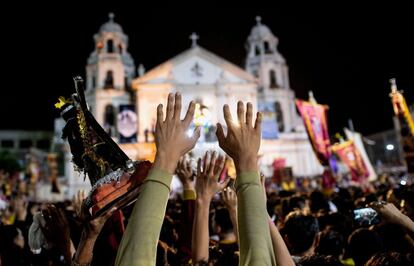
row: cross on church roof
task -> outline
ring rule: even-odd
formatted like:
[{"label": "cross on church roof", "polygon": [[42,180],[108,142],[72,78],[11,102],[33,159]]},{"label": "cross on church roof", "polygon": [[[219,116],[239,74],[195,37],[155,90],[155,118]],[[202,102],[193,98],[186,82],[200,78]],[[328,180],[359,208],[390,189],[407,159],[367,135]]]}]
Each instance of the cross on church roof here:
[{"label": "cross on church roof", "polygon": [[194,47],[198,46],[197,41],[199,38],[199,37],[194,31],[189,37],[189,38],[192,42],[192,46],[190,47]]},{"label": "cross on church roof", "polygon": [[113,21],[115,16],[114,13],[113,14],[112,12],[108,14],[109,19],[112,23]]},{"label": "cross on church roof", "polygon": [[262,20],[261,16],[256,16],[256,19],[257,25],[261,25],[261,20]]}]

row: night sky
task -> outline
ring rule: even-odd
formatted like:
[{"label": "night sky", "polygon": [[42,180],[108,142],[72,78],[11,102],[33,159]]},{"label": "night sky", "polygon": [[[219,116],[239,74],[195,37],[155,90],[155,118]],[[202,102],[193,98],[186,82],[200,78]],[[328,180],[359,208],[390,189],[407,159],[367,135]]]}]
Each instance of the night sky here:
[{"label": "night sky", "polygon": [[392,128],[392,107],[388,95],[390,88],[388,80],[395,76],[399,88],[405,91],[407,102],[414,103],[414,15],[403,12],[403,8],[390,7],[383,12],[363,11],[342,8],[334,9],[330,12],[317,8],[303,12],[273,8],[225,9],[220,8],[203,10],[162,11],[155,9],[127,6],[119,7],[108,5],[103,8],[81,6],[78,11],[73,7],[61,7],[49,12],[43,7],[9,10],[12,15],[3,22],[3,38],[2,71],[0,115],[0,129],[41,129],[52,130],[53,118],[59,116],[52,105],[60,95],[69,96],[73,91],[72,75],[83,74],[87,58],[94,47],[93,36],[102,24],[107,21],[109,12],[115,12],[115,21],[119,23],[129,37],[129,50],[137,66],[142,62],[147,70],[165,61],[190,47],[189,35],[194,31],[200,35],[199,45],[240,66],[244,66],[246,38],[255,24],[255,15],[261,15],[263,24],[267,25],[279,39],[279,50],[287,60],[291,85],[298,98],[307,98],[307,91],[312,89],[318,102],[330,105],[329,118],[330,134],[333,135],[347,125],[348,118],[352,118],[356,130],[368,134]]}]

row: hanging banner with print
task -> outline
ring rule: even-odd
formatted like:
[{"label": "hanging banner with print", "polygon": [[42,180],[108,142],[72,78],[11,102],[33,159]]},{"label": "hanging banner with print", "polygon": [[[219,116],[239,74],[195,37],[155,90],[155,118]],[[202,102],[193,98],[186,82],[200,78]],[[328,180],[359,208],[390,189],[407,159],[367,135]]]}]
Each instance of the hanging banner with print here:
[{"label": "hanging banner with print", "polygon": [[135,106],[133,105],[120,105],[119,108],[119,112],[117,118],[117,123],[119,135],[119,142],[122,143],[133,143],[137,142],[137,115],[135,111]]},{"label": "hanging banner with print", "polygon": [[306,131],[311,142],[312,147],[320,163],[324,166],[329,166],[330,150],[329,152],[330,141],[328,133],[327,116],[327,112],[328,106],[309,102],[300,100],[296,100],[296,104],[298,108],[305,125]]},{"label": "hanging banner with print", "polygon": [[393,107],[395,115],[398,119],[400,130],[401,139],[401,143],[405,161],[407,166],[408,173],[414,173],[414,121],[404,97],[401,92],[397,90],[396,82],[395,79],[391,79],[391,91],[390,96],[392,100]]},{"label": "hanging banner with print", "polygon": [[373,181],[377,180],[377,175],[370,161],[363,144],[362,138],[360,133],[352,131],[346,128],[345,127],[344,131],[347,137],[347,139],[352,139],[354,143],[355,146],[358,150],[361,155],[363,161],[369,172],[368,181]]},{"label": "hanging banner with print", "polygon": [[279,135],[275,106],[275,103],[267,102],[259,102],[258,106],[259,112],[261,112],[263,116],[261,128],[262,130],[262,138],[265,139],[278,139]]},{"label": "hanging banner with print", "polygon": [[332,151],[336,153],[341,161],[349,168],[353,181],[357,182],[362,183],[366,182],[370,174],[368,169],[364,162],[364,161],[360,153],[354,143],[352,139],[347,141],[331,146]]}]

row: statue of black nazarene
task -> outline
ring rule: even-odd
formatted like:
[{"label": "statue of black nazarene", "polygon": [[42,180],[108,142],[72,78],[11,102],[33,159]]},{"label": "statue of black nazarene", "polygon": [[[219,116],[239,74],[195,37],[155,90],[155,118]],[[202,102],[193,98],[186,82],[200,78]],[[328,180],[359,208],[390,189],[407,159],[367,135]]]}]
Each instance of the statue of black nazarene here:
[{"label": "statue of black nazarene", "polygon": [[73,156],[72,160],[78,170],[83,172],[89,179],[92,186],[85,203],[93,217],[102,215],[114,207],[121,208],[130,204],[136,200],[139,192],[139,187],[151,167],[151,163],[147,161],[135,162],[128,158],[128,157],[98,123],[88,109],[85,98],[83,80],[80,76],[74,78],[76,93],[74,93],[70,99],[60,97],[58,102],[55,106],[62,111],[60,113],[66,123],[63,129],[62,138],[67,138],[70,146],[71,152]]}]

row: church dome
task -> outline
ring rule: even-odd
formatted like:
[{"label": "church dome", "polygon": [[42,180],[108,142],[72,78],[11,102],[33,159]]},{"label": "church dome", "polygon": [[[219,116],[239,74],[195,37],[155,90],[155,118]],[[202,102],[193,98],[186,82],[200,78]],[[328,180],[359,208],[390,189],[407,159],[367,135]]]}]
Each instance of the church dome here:
[{"label": "church dome", "polygon": [[253,39],[265,39],[269,37],[269,36],[273,36],[273,34],[269,28],[265,25],[261,23],[261,17],[257,16],[259,17],[256,17],[257,24],[253,27],[251,31],[250,36]]},{"label": "church dome", "polygon": [[114,22],[114,15],[113,13],[109,13],[109,21],[105,23],[101,26],[99,31],[102,32],[118,32],[123,33],[122,27],[117,23]]}]

